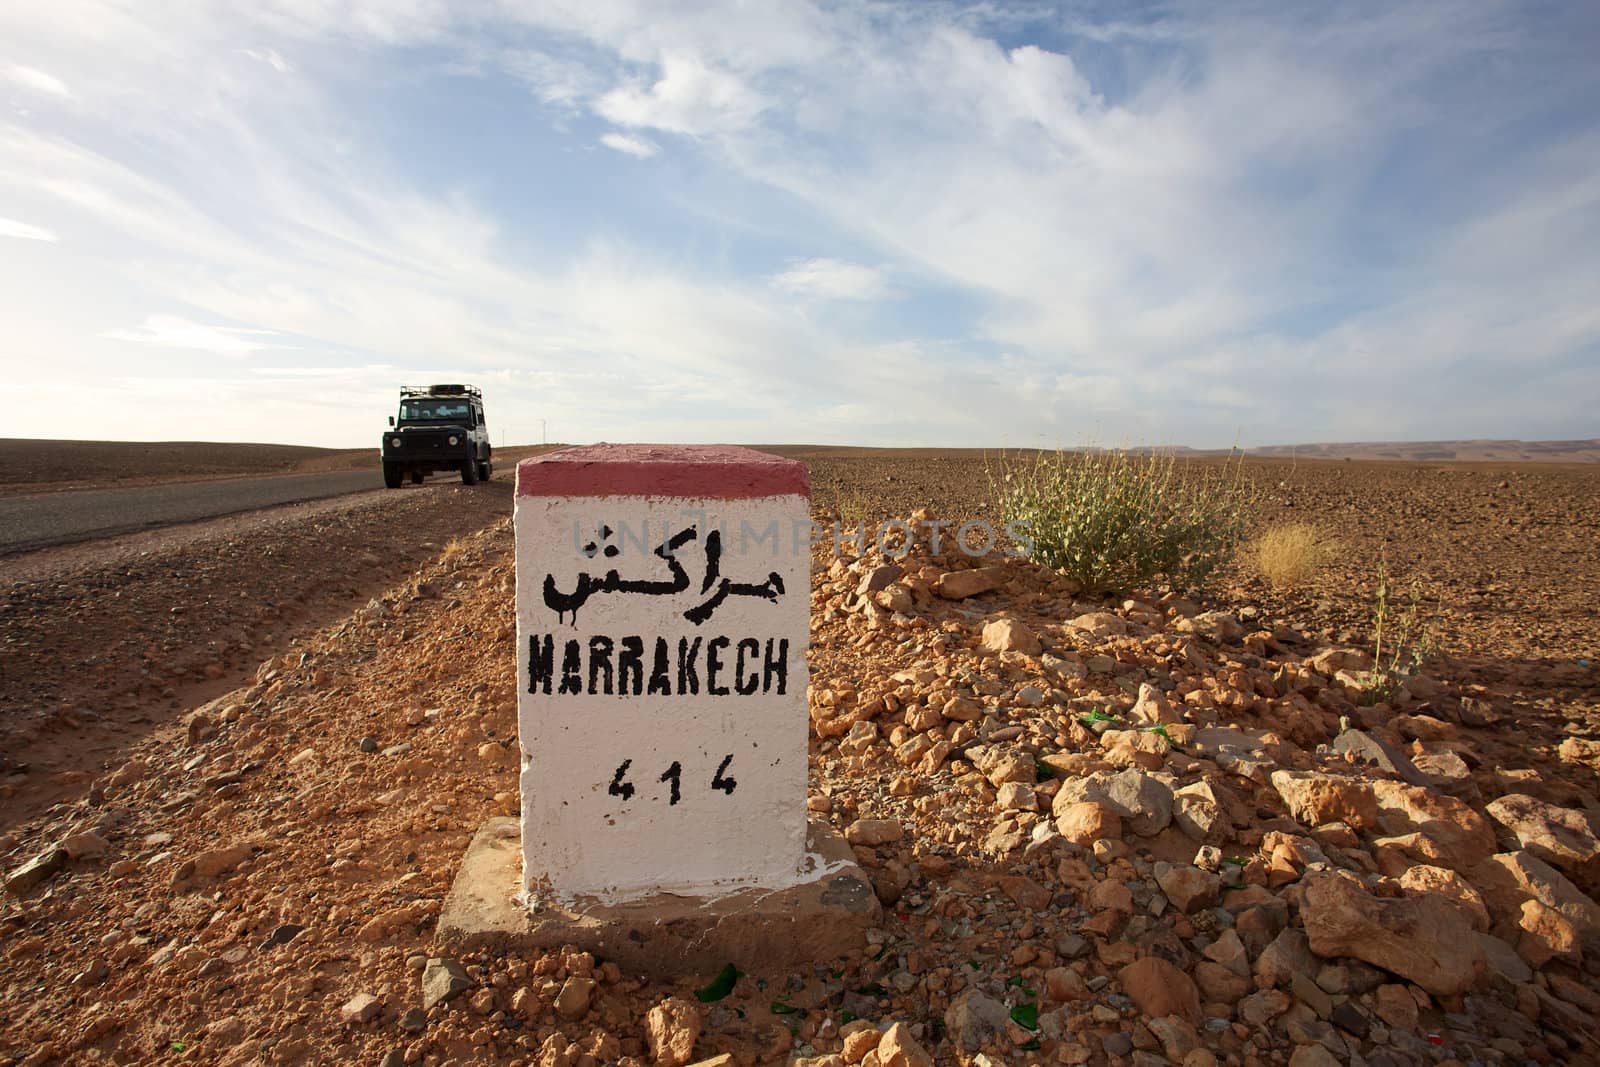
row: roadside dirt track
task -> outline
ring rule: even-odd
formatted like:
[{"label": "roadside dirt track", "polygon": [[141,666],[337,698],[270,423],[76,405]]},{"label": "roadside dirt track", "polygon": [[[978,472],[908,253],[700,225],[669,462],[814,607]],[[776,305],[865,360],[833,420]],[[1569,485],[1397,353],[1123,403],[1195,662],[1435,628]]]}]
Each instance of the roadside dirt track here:
[{"label": "roadside dirt track", "polygon": [[283,506],[239,515],[0,559],[0,775],[28,768],[26,791],[0,781],[0,830],[71,790],[84,773],[177,711],[237,685],[263,657],[292,648],[295,638],[347,614],[443,550],[453,538],[482,528],[510,512],[511,481],[497,472],[495,480],[471,488],[436,478],[421,486]]}]

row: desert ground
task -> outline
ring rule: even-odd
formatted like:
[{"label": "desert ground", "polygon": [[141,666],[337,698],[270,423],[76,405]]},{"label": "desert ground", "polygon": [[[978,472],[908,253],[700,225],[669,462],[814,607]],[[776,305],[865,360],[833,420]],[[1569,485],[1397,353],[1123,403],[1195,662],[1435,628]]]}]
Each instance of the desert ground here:
[{"label": "desert ground", "polygon": [[[1260,499],[1254,526],[1311,522],[1338,543],[1332,561],[1303,588],[1274,592],[1242,557],[1197,595],[1150,588],[1092,597],[1030,561],[915,548],[892,577],[880,552],[818,546],[812,575],[810,807],[852,840],[886,913],[859,952],[787,973],[743,975],[721,999],[697,999],[714,974],[666,982],[572,951],[437,959],[433,925],[466,844],[485,819],[517,811],[510,469],[502,456],[494,482],[469,488],[447,479],[0,559],[0,954],[0,1063],[536,1064],[545,1067],[838,1064],[1499,1064],[1600,1062],[1600,612],[1600,465],[1246,458],[1240,469]],[[993,452],[781,447],[810,465],[817,521],[992,517]],[[12,461],[0,492],[30,493],[373,462],[370,452],[152,448],[145,462],[87,443],[51,450],[48,478]],[[1380,560],[1405,589],[1414,581],[1441,650],[1386,703],[1354,699],[1371,650],[1373,597]]]},{"label": "desert ground", "polygon": [[[200,442],[132,442],[70,441],[0,438],[0,495],[25,494],[269,475],[374,469],[377,448],[334,449],[305,446]],[[517,446],[496,450],[496,461],[506,470],[519,459],[541,452],[552,446]]]}]

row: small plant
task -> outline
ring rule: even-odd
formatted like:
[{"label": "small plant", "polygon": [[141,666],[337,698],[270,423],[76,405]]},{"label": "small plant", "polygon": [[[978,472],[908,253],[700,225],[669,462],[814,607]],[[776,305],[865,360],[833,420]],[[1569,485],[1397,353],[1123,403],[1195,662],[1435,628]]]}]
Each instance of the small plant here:
[{"label": "small plant", "polygon": [[859,488],[841,488],[835,493],[835,506],[841,526],[847,531],[853,530],[864,524],[870,525],[870,520],[875,509],[870,494]]},{"label": "small plant", "polygon": [[1244,871],[1248,864],[1247,860],[1241,858],[1225,857],[1220,861],[1224,869],[1218,872],[1224,876],[1226,886],[1236,889],[1244,887]]},{"label": "small plant", "polygon": [[1030,557],[1095,592],[1143,588],[1160,578],[1181,589],[1200,586],[1216,567],[1231,558],[1241,540],[1254,497],[1235,462],[1218,470],[1180,469],[1172,454],[1092,451],[1047,453],[1003,467],[999,479],[990,478],[1004,521],[1020,527],[1026,539],[1018,538]]},{"label": "small plant", "polygon": [[1362,694],[1362,702],[1369,705],[1385,702],[1394,696],[1407,679],[1438,651],[1438,641],[1430,620],[1423,617],[1420,585],[1413,581],[1403,607],[1393,601],[1395,594],[1385,559],[1380,559],[1378,567],[1378,583],[1375,591],[1373,616],[1374,664]]},{"label": "small plant", "polygon": [[1253,544],[1251,555],[1256,568],[1275,590],[1288,590],[1302,585],[1329,561],[1333,553],[1333,546],[1319,534],[1315,527],[1305,523],[1278,524],[1266,530]]}]

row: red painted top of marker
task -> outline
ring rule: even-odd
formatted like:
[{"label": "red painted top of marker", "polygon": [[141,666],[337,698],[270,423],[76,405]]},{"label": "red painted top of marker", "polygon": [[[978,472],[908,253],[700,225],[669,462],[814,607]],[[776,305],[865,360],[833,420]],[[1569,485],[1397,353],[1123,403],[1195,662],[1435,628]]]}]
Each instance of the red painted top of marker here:
[{"label": "red painted top of marker", "polygon": [[570,448],[524,460],[517,465],[516,490],[517,496],[650,496],[731,500],[793,494],[810,496],[809,469],[801,462],[739,446],[647,444],[598,444]]}]

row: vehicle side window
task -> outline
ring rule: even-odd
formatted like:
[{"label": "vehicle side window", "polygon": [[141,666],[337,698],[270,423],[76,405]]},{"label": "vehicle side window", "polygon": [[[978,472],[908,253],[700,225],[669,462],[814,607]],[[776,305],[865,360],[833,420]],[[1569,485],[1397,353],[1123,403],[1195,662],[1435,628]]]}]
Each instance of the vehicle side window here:
[{"label": "vehicle side window", "polygon": [[486,425],[486,420],[481,409],[476,409],[477,417],[477,424],[481,427]]}]

